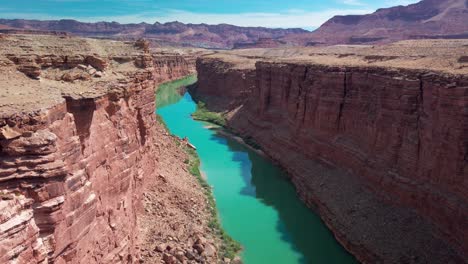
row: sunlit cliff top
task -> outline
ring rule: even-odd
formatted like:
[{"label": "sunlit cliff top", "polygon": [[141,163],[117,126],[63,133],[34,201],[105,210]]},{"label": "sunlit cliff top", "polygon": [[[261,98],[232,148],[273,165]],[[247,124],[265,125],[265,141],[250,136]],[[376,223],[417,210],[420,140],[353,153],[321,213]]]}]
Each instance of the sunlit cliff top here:
[{"label": "sunlit cliff top", "polygon": [[100,40],[72,37],[40,35],[0,35],[0,96],[0,114],[5,115],[13,113],[24,112],[43,109],[64,101],[64,97],[96,97],[105,94],[109,88],[127,80],[130,73],[145,71],[140,67],[136,67],[135,60],[144,54],[142,48],[135,46],[135,42],[125,42],[105,40]]},{"label": "sunlit cliff top", "polygon": [[219,58],[233,63],[234,68],[242,69],[255,68],[255,61],[269,61],[289,63],[296,63],[315,64],[335,66],[357,66],[412,69],[435,71],[456,74],[468,74],[468,40],[406,40],[387,45],[370,46],[366,45],[341,45],[321,47],[289,48],[267,49],[252,49],[225,51],[218,51],[204,57],[213,58]]}]

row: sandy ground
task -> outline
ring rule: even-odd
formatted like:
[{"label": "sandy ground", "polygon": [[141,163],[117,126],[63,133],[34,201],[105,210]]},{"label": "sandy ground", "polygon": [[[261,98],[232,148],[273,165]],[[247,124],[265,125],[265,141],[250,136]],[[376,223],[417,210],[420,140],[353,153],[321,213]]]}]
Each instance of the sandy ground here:
[{"label": "sandy ground", "polygon": [[[134,42],[126,42],[107,40],[101,40],[73,37],[66,37],[39,35],[0,35],[0,114],[8,114],[43,109],[62,101],[64,96],[81,97],[95,97],[106,93],[111,83],[125,78],[126,73],[136,70],[132,62],[118,62],[114,60],[109,60],[109,65],[99,78],[94,77],[83,80],[68,82],[61,79],[64,73],[76,74],[79,70],[75,69],[59,69],[51,67],[42,67],[39,81],[32,79],[19,70],[19,65],[15,64],[13,57],[29,60],[35,60],[39,57],[56,56],[71,56],[87,54],[93,54],[102,58],[141,56],[142,51],[133,46]],[[198,56],[219,57],[232,62],[236,68],[254,68],[256,61],[261,60],[280,62],[296,62],[340,66],[360,66],[394,68],[419,69],[430,71],[437,71],[456,74],[468,74],[468,40],[412,40],[399,42],[388,45],[375,46],[355,45],[341,45],[325,47],[316,47],[276,49],[254,49],[223,51],[213,51],[189,48],[185,49],[179,48],[151,49],[156,53],[179,53],[183,55],[194,57]]]},{"label": "sandy ground", "polygon": [[462,59],[468,55],[468,40],[464,40],[412,40],[402,41],[387,45],[372,46],[364,45],[341,45],[322,47],[290,48],[268,49],[252,49],[225,51],[217,51],[210,55],[205,55],[209,57],[218,57],[233,62],[236,68],[253,68],[257,60],[265,60],[279,62],[296,62],[337,66],[360,66],[394,68],[417,69],[432,71],[437,71],[456,74],[468,74],[468,59]]},{"label": "sandy ground", "polygon": [[[43,109],[63,101],[63,96],[80,97],[97,97],[107,92],[110,84],[121,79],[125,79],[125,74],[130,71],[138,71],[131,62],[118,63],[114,61],[109,61],[109,65],[100,78],[89,75],[89,79],[70,82],[61,79],[64,74],[79,74],[85,70],[74,68],[66,69],[50,67],[46,67],[35,62],[50,56],[68,57],[93,54],[98,57],[106,59],[112,57],[127,57],[140,55],[142,51],[134,47],[134,43],[104,40],[100,40],[72,37],[63,37],[40,35],[2,35],[0,41],[0,114],[8,114]],[[31,64],[38,65],[41,69],[41,76],[37,80],[29,77],[19,70],[21,66]],[[14,58],[19,58],[26,61],[15,66]]]}]

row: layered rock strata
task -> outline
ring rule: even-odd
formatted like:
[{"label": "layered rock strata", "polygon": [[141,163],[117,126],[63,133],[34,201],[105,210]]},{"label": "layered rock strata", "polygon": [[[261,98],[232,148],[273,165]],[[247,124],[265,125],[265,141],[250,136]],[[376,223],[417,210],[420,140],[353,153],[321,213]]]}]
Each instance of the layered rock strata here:
[{"label": "layered rock strata", "polygon": [[132,263],[138,260],[139,229],[137,223],[145,181],[153,177],[160,151],[155,143],[160,134],[156,128],[154,90],[156,84],[161,81],[184,76],[190,73],[188,65],[178,58],[166,58],[154,57],[130,43],[103,41],[47,36],[7,36],[0,41],[2,48],[0,56],[1,76],[0,115],[0,263]]},{"label": "layered rock strata", "polygon": [[467,155],[467,131],[468,75],[417,69],[405,69],[351,65],[345,66],[296,62],[275,62],[260,58],[254,67],[242,67],[239,58],[231,59],[227,56],[200,58],[197,63],[199,84],[192,88],[192,93],[214,110],[226,112],[230,128],[248,138],[254,139],[264,151],[287,170],[302,199],[311,207],[316,209],[341,243],[364,263],[462,263],[467,261],[468,214]]}]

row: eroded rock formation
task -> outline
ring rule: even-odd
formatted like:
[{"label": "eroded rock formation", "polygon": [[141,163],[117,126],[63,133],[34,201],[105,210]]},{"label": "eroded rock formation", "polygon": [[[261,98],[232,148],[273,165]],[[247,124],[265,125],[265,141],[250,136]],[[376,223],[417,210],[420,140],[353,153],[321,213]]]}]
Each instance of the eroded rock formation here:
[{"label": "eroded rock formation", "polygon": [[273,62],[260,58],[254,67],[237,67],[239,59],[219,56],[198,59],[197,66],[199,84],[192,88],[192,94],[208,103],[209,108],[227,113],[229,127],[247,138],[253,138],[269,156],[280,163],[288,172],[300,195],[308,205],[316,209],[343,245],[365,263],[462,263],[466,259],[468,230],[467,133],[468,75],[417,69],[402,69],[386,67],[352,66],[339,66],[301,62]]},{"label": "eroded rock formation", "polygon": [[[154,90],[156,83],[190,74],[189,65],[178,57],[149,57],[128,43],[115,43],[78,39],[60,39],[50,36],[31,36],[26,38],[7,36],[2,45],[0,119],[0,263],[130,263],[138,261],[139,230],[137,224],[137,215],[142,206],[143,183],[153,176],[160,151],[155,142],[160,133],[156,130]],[[63,75],[73,71],[79,72],[87,78],[63,79]],[[24,43],[22,47],[10,46],[19,39]],[[27,46],[31,42],[42,45]],[[102,72],[101,76],[96,76],[96,72]]]}]

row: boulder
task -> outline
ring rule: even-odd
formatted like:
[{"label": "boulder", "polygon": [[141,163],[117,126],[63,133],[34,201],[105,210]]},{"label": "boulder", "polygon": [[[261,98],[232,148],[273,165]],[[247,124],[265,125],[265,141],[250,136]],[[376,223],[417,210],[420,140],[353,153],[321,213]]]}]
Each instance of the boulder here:
[{"label": "boulder", "polygon": [[243,263],[241,258],[238,256],[234,257],[234,258],[231,263],[234,264],[242,264]]},{"label": "boulder", "polygon": [[195,259],[195,255],[192,253],[194,252],[188,251],[186,252],[185,253],[185,257],[189,259],[190,260],[191,260]]},{"label": "boulder", "polygon": [[3,126],[5,127],[0,128],[0,137],[8,140],[20,137],[22,134],[18,132],[12,128],[8,126]]},{"label": "boulder", "polygon": [[93,75],[97,72],[96,69],[92,68],[88,69],[87,72],[91,75]]},{"label": "boulder", "polygon": [[205,237],[201,236],[197,236],[195,242],[196,240],[195,244],[199,244],[203,245],[207,243],[207,239]]},{"label": "boulder", "polygon": [[184,260],[185,256],[184,252],[180,250],[179,250],[174,253],[176,254],[174,254],[177,259],[182,262]]},{"label": "boulder", "polygon": [[204,255],[208,257],[210,257],[215,256],[216,252],[216,248],[211,244],[207,244],[204,249],[203,254]]},{"label": "boulder", "polygon": [[160,252],[164,252],[167,248],[167,245],[163,243],[161,244],[159,244],[156,248],[155,247],[156,251]]},{"label": "boulder", "polygon": [[85,63],[89,64],[90,65],[94,68],[100,71],[101,71],[105,70],[108,66],[108,62],[104,59],[97,56],[91,55],[93,56],[87,56],[85,59]]},{"label": "boulder", "polygon": [[73,82],[77,80],[89,80],[90,78],[91,77],[87,74],[82,72],[76,71],[72,71],[63,74],[60,79],[63,81],[68,82]]},{"label": "boulder", "polygon": [[203,246],[199,244],[195,244],[194,246],[193,244],[193,248],[200,254],[203,253],[204,249],[204,248]]},{"label": "boulder", "polygon": [[175,257],[172,255],[165,253],[163,256],[163,260],[166,264],[170,264],[177,263],[177,261],[176,257]]}]

